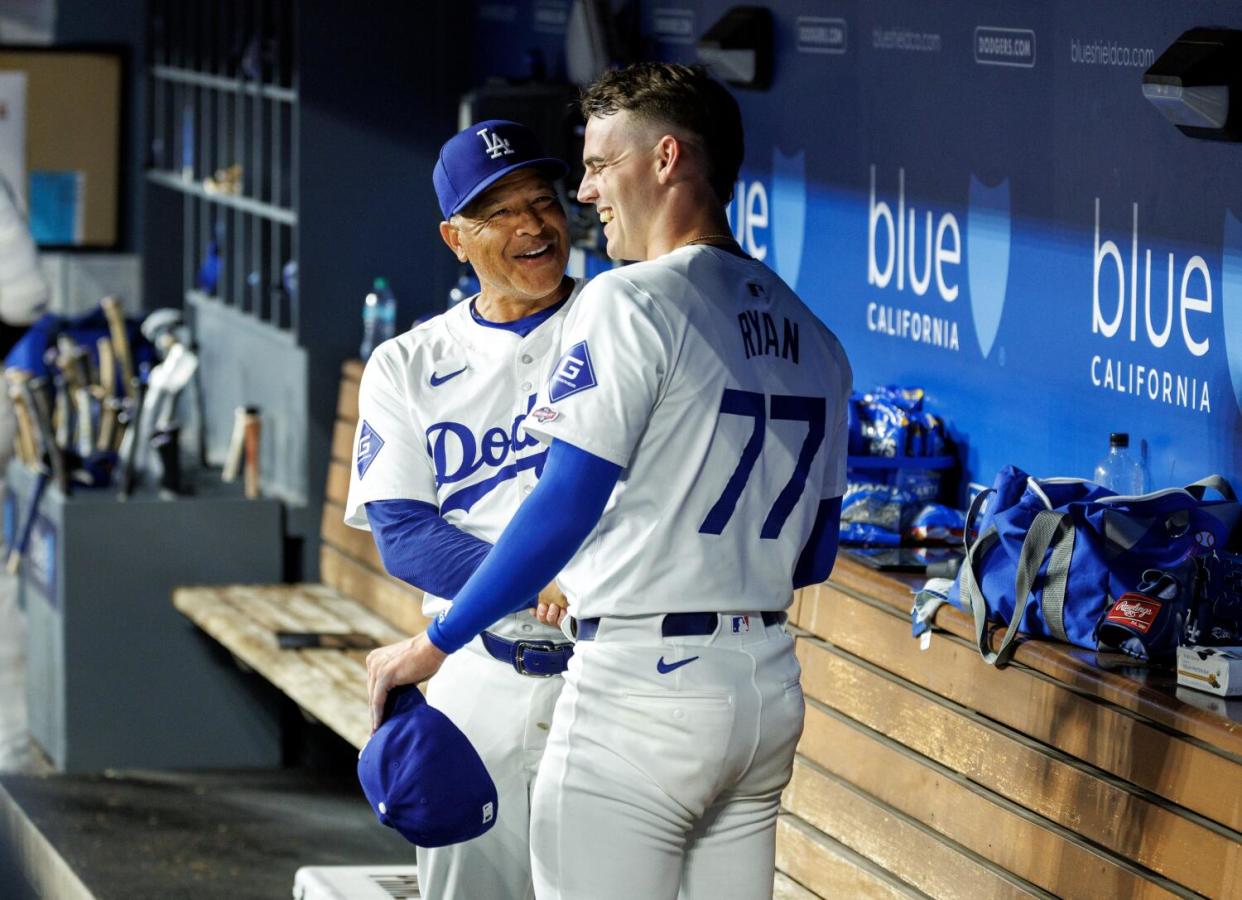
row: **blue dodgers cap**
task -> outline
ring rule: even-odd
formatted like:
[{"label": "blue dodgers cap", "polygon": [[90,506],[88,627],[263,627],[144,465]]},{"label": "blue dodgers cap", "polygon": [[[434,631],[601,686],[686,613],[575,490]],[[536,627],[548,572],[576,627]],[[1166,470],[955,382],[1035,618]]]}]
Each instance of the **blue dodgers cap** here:
[{"label": "blue dodgers cap", "polygon": [[446,220],[460,211],[480,194],[505,175],[522,168],[533,167],[543,169],[552,178],[562,177],[570,170],[565,161],[546,155],[534,131],[523,125],[507,120],[493,119],[477,123],[460,132],[443,145],[433,172],[433,182],[443,216]]},{"label": "blue dodgers cap", "polygon": [[496,788],[479,755],[464,734],[442,712],[428,705],[416,686],[410,685],[390,692],[384,721],[359,755],[358,774],[362,789],[381,823],[393,828],[418,847],[438,847],[473,839],[488,831],[496,821],[498,802]]}]

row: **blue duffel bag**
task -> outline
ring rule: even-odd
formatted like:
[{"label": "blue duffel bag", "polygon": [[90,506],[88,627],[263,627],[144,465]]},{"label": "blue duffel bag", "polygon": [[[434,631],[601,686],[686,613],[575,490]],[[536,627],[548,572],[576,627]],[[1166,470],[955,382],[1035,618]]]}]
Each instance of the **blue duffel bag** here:
[{"label": "blue duffel bag", "polygon": [[[1000,667],[1013,655],[1017,633],[1056,639],[1089,649],[1118,649],[1151,659],[1174,653],[1192,591],[1175,587],[1186,584],[1196,557],[1235,541],[1242,510],[1229,483],[1215,475],[1187,487],[1162,490],[1140,496],[1121,496],[1099,485],[1078,479],[1036,479],[1015,467],[1007,465],[971,505],[966,524],[965,558],[947,601],[974,615],[976,643],[985,661]],[[992,650],[987,626],[988,621],[1006,626],[999,648]],[[1217,491],[1223,500],[1205,499],[1208,489]]]}]

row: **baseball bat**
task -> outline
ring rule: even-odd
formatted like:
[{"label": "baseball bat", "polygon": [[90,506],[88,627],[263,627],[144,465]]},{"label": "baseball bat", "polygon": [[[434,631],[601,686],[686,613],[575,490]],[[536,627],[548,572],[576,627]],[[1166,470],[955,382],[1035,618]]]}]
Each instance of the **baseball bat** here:
[{"label": "baseball bat", "polygon": [[30,411],[25,402],[25,395],[17,382],[29,379],[29,373],[14,369],[7,369],[5,374],[8,385],[8,393],[13,405],[18,428],[17,433],[16,446],[19,455],[27,466],[34,468],[38,462],[38,451],[35,441],[34,427]]},{"label": "baseball bat", "polygon": [[27,516],[17,540],[10,550],[5,569],[11,574],[17,574],[20,568],[21,561],[27,550],[37,514],[39,503],[45,487],[49,479],[48,471],[44,468],[40,468],[33,486],[27,512]]},{"label": "baseball bat", "polygon": [[93,407],[89,388],[90,384],[89,361],[88,354],[75,344],[67,362],[66,377],[69,382],[76,405],[77,417],[77,441],[79,454],[85,459],[93,452],[95,443]]},{"label": "baseball bat", "polygon": [[252,499],[260,497],[260,454],[261,420],[257,408],[252,407],[247,409],[244,430],[244,494],[246,498]]},{"label": "baseball bat", "polygon": [[51,379],[54,399],[53,418],[57,446],[64,451],[70,449],[73,430],[73,409],[71,405],[68,387],[60,370],[56,368]]},{"label": "baseball bat", "polygon": [[128,336],[127,327],[119,300],[114,297],[106,297],[100,302],[108,323],[113,351],[120,365],[124,391],[127,397],[132,400],[136,397],[134,389],[135,379],[134,365]]},{"label": "baseball bat", "polygon": [[31,378],[24,383],[27,404],[31,407],[35,423],[52,477],[62,492],[67,495],[71,489],[61,448],[56,442],[52,427],[50,406],[44,388],[46,378]]},{"label": "baseball bat", "polygon": [[121,485],[118,495],[120,499],[127,499],[132,492],[136,481],[136,463],[145,395],[144,387],[135,379],[132,389],[135,399],[127,402],[125,413],[125,433],[120,452],[123,462],[121,477]]},{"label": "baseball bat", "polygon": [[119,407],[116,404],[116,368],[111,341],[106,338],[98,338],[97,345],[99,364],[99,389],[97,394],[100,404],[100,425],[96,448],[102,451],[111,451],[115,449],[116,420]]},{"label": "baseball bat", "polygon": [[244,452],[245,430],[247,413],[252,409],[240,406],[235,408],[235,412],[232,431],[221,476],[221,480],[227,483],[233,482],[241,470]]},{"label": "baseball bat", "polygon": [[180,426],[172,425],[155,431],[151,438],[151,445],[155,450],[161,465],[160,488],[162,492],[176,496],[182,494],[182,485],[180,465]]}]

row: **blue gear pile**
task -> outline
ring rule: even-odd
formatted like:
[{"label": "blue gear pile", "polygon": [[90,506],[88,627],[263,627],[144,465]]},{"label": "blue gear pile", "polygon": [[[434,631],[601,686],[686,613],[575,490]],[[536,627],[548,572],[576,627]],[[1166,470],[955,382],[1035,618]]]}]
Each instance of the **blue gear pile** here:
[{"label": "blue gear pile", "polygon": [[849,407],[848,484],[842,507],[841,537],[844,542],[877,546],[894,546],[904,543],[946,543],[960,540],[965,520],[960,512],[937,502],[940,496],[942,472],[957,465],[942,418],[924,409],[924,390],[885,385],[867,393],[854,392]]}]

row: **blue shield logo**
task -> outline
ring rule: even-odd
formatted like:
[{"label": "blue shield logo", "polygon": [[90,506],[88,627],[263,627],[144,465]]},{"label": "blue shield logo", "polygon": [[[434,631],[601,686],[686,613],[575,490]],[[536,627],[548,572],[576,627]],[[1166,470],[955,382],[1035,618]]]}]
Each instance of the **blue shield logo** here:
[{"label": "blue shield logo", "polygon": [[1226,351],[1230,375],[1235,396],[1240,409],[1242,409],[1242,221],[1226,210],[1224,219],[1222,273],[1222,310]]},{"label": "blue shield logo", "polygon": [[987,187],[972,174],[970,182],[966,241],[968,276],[972,316],[981,353],[986,358],[992,349],[999,327],[1006,297],[1011,237],[1009,180],[1005,179],[995,187]]},{"label": "blue shield logo", "polygon": [[771,236],[774,253],[773,267],[779,276],[792,288],[796,290],[803,255],[807,198],[806,200],[805,151],[799,151],[788,157],[773,147],[773,184],[771,196],[772,216]]},{"label": "blue shield logo", "polygon": [[560,359],[550,380],[548,389],[550,402],[557,402],[575,394],[596,386],[597,382],[587,342],[580,341],[568,349]]},{"label": "blue shield logo", "polygon": [[371,426],[368,422],[364,420],[359,434],[356,464],[360,480],[365,477],[367,471],[382,448],[385,442]]}]

